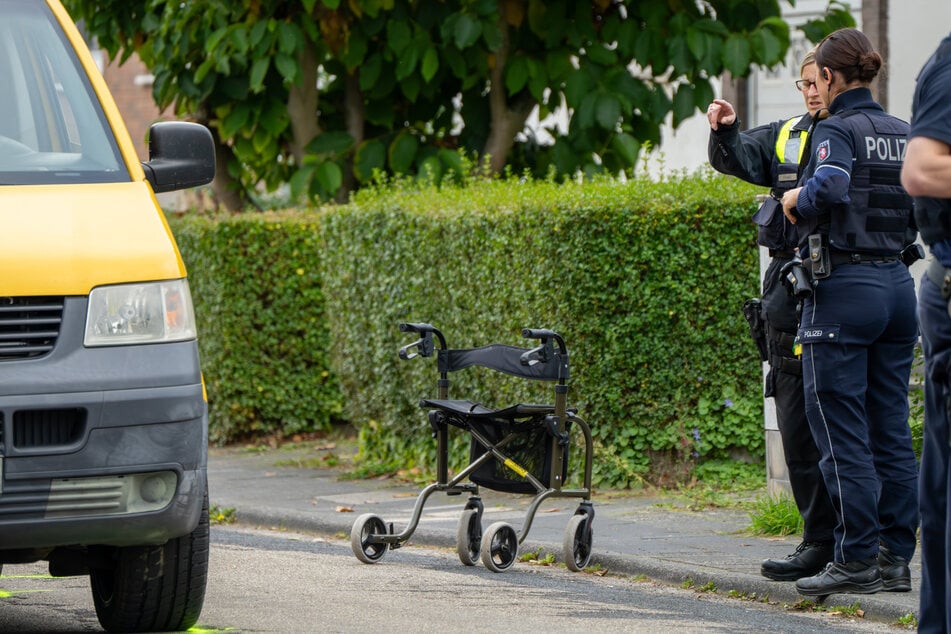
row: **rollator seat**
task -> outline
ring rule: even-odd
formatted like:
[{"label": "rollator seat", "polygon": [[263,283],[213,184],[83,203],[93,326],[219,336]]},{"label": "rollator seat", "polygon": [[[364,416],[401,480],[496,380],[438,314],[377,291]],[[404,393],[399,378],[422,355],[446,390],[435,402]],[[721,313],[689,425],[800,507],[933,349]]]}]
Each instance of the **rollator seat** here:
[{"label": "rollator seat", "polygon": [[[510,421],[515,421],[522,418],[543,415],[553,414],[555,410],[555,405],[535,404],[517,404],[501,409],[495,410],[469,400],[451,400],[425,399],[420,401],[420,407],[438,409],[469,418],[489,418],[504,419]],[[570,413],[577,413],[577,408],[567,408]]]}]

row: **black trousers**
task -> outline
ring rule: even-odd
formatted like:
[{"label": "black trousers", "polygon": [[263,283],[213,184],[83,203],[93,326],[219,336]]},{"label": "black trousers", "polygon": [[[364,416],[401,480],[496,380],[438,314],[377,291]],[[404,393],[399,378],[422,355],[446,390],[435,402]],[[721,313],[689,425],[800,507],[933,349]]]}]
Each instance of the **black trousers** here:
[{"label": "black trousers", "polygon": [[767,377],[765,396],[774,398],[777,420],[794,500],[804,522],[803,540],[811,542],[831,542],[834,538],[836,515],[819,466],[820,454],[813,437],[806,414],[801,362],[796,358],[789,344],[798,329],[797,303],[781,283],[780,272],[787,259],[773,257],[767,269],[763,283],[762,307],[767,324],[770,354],[770,371]]}]

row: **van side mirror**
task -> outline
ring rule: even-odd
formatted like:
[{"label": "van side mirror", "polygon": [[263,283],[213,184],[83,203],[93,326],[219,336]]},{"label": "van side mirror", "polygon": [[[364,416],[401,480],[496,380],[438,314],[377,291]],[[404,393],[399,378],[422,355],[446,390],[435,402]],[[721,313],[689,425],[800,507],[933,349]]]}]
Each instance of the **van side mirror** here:
[{"label": "van side mirror", "polygon": [[142,164],[146,177],[155,193],[165,192],[205,185],[213,180],[215,173],[215,151],[213,138],[209,130],[201,124],[176,121],[155,123],[149,129],[149,161]]}]

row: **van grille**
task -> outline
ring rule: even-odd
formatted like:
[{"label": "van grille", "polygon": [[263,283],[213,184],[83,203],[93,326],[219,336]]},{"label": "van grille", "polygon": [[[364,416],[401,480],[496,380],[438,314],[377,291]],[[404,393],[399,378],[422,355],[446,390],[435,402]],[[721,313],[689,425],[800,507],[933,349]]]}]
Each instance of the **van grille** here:
[{"label": "van grille", "polygon": [[25,410],[13,412],[13,448],[22,449],[63,446],[73,444],[82,438],[84,432],[86,413],[85,409],[60,409],[56,410]]},{"label": "van grille", "polygon": [[49,353],[53,348],[60,331],[64,305],[64,297],[0,297],[0,361],[37,357]]}]

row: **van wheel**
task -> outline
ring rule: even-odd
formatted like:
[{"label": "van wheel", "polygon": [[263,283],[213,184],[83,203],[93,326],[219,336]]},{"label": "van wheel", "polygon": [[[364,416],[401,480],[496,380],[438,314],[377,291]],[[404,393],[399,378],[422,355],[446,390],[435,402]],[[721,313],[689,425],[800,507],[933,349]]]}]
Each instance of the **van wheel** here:
[{"label": "van wheel", "polygon": [[91,589],[98,619],[104,630],[116,632],[186,631],[196,623],[202,609],[208,575],[209,531],[208,497],[206,492],[198,525],[192,533],[157,546],[111,547],[100,553],[113,561],[112,568],[92,568],[90,572]]}]

